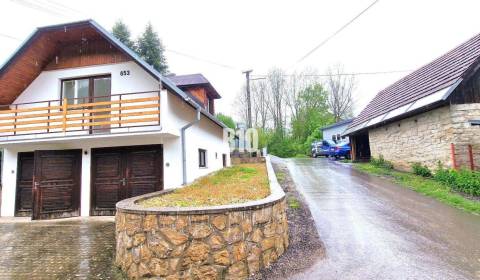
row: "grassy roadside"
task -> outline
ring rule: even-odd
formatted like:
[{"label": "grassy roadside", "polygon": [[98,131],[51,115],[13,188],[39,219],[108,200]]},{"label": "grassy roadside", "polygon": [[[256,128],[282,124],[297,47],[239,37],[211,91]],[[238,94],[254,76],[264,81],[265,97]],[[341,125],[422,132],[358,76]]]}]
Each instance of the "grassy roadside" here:
[{"label": "grassy roadside", "polygon": [[354,168],[363,172],[379,176],[384,176],[392,180],[398,184],[430,197],[434,198],[444,203],[471,213],[480,214],[480,201],[469,199],[451,190],[449,186],[443,183],[434,180],[409,173],[377,167],[374,166],[368,163],[353,163]]},{"label": "grassy roadside", "polygon": [[188,186],[177,189],[171,193],[148,199],[139,203],[144,207],[189,207],[210,206],[239,203],[266,198],[270,193],[267,171],[265,163],[253,163],[251,164],[241,164],[220,170],[212,174],[200,178]]}]

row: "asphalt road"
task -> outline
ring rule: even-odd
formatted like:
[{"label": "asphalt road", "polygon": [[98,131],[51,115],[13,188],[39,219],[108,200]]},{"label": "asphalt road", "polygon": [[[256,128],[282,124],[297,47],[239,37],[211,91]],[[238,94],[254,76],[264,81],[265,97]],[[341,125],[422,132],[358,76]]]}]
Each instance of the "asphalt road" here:
[{"label": "asphalt road", "polygon": [[299,190],[305,197],[310,207],[326,251],[326,258],[316,263],[309,271],[295,277],[299,279],[480,279],[480,216],[469,214],[407,189],[396,185],[384,179],[360,173],[347,166],[324,159],[291,159],[286,161],[293,179]]}]

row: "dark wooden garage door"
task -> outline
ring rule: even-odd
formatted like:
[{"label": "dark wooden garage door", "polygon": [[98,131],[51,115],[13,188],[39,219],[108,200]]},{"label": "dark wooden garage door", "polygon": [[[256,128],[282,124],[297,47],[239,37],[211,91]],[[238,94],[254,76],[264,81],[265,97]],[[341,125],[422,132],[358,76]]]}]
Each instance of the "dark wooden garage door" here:
[{"label": "dark wooden garage door", "polygon": [[161,145],[152,145],[148,146],[141,146],[121,147],[92,149],[92,202],[91,215],[115,215],[115,204],[119,201],[123,199],[156,191],[163,190],[163,151]]},{"label": "dark wooden garage door", "polygon": [[32,216],[32,193],[33,183],[34,161],[34,152],[23,152],[18,154],[17,177],[17,181],[15,211],[16,209],[15,216]]},{"label": "dark wooden garage door", "polygon": [[41,219],[67,217],[79,216],[81,173],[81,150],[58,150],[54,151],[34,151],[34,165],[33,206],[33,219]]}]

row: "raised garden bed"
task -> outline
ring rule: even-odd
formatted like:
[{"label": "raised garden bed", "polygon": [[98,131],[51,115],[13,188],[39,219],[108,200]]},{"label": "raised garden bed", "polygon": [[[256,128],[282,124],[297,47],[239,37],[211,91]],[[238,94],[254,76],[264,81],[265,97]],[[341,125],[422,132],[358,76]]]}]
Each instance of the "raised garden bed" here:
[{"label": "raised garden bed", "polygon": [[211,175],[203,177],[188,186],[177,189],[167,194],[147,199],[140,202],[141,205],[147,207],[192,207],[222,205],[239,203],[266,198],[270,193],[267,172],[265,163],[253,163],[251,164],[242,164],[223,169]]},{"label": "raised garden bed", "polygon": [[[202,191],[188,189],[173,191],[164,191],[125,200],[117,203],[116,228],[116,263],[130,278],[155,277],[163,277],[167,279],[191,278],[196,279],[244,279],[276,261],[285,251],[289,244],[285,194],[278,183],[269,160],[267,160],[263,175],[261,167],[234,171],[229,175],[219,172],[211,177]],[[202,192],[214,188],[215,179],[231,176],[229,179],[225,179],[225,183],[236,183],[240,187],[256,187],[255,191],[244,197],[232,195],[225,189],[223,198],[215,198],[216,203],[209,199],[208,192],[201,196]],[[180,193],[184,195],[177,198],[183,201],[179,207],[174,198]],[[268,192],[264,192],[262,185],[268,182]],[[193,193],[195,198],[183,199]],[[218,202],[231,202],[220,206]],[[162,196],[168,197],[163,200],[157,200]],[[232,184],[229,189],[236,188]],[[206,178],[198,180],[197,184]]]}]

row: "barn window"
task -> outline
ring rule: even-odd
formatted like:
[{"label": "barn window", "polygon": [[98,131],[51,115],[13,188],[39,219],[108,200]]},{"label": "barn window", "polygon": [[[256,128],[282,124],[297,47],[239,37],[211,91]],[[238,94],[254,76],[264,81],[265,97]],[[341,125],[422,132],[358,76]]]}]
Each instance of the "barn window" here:
[{"label": "barn window", "polygon": [[471,120],[469,121],[472,126],[480,126],[480,120]]},{"label": "barn window", "polygon": [[199,167],[204,167],[208,166],[206,164],[206,152],[207,154],[206,150],[202,149],[200,149],[198,150],[199,154]]}]

